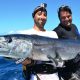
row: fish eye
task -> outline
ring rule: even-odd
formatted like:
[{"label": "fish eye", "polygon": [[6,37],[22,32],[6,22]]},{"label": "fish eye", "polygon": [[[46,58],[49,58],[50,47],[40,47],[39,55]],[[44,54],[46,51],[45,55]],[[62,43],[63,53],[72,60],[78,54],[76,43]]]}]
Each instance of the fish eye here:
[{"label": "fish eye", "polygon": [[5,37],[6,41],[9,43],[13,42],[12,41],[11,37]]}]

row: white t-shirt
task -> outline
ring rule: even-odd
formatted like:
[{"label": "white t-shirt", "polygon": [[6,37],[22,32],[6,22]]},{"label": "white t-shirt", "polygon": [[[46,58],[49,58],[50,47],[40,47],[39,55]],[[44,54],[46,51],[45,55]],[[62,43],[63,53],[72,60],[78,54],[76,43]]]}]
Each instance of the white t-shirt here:
[{"label": "white t-shirt", "polygon": [[58,38],[57,34],[55,33],[57,32],[51,31],[43,31],[45,32],[41,31],[37,31],[33,29],[28,29],[30,30],[25,30],[19,31],[16,33],[25,34],[31,34],[29,35],[34,34],[36,34],[42,36],[44,36],[52,38]]}]

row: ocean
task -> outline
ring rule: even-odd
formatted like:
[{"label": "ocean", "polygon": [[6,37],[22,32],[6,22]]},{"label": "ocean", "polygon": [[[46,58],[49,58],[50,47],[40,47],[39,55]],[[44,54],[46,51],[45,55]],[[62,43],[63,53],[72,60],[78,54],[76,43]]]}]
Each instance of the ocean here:
[{"label": "ocean", "polygon": [[22,72],[22,64],[16,64],[13,60],[4,58],[2,57],[0,57],[0,80],[24,80]]}]

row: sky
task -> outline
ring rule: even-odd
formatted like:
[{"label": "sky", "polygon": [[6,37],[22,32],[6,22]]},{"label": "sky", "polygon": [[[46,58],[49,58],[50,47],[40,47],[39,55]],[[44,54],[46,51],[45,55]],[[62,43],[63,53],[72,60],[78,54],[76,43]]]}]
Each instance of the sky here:
[{"label": "sky", "polygon": [[24,30],[27,29],[31,29],[33,27],[34,23],[32,16],[32,13],[36,7],[40,5],[42,3],[47,3],[47,9],[48,13],[47,18],[47,22],[45,26],[45,29],[48,30],[52,30],[59,24],[58,13],[57,15],[58,8],[62,5],[68,5],[72,10],[73,23],[76,24],[77,27],[80,33],[80,0],[0,0],[0,34],[7,33],[14,31]]}]

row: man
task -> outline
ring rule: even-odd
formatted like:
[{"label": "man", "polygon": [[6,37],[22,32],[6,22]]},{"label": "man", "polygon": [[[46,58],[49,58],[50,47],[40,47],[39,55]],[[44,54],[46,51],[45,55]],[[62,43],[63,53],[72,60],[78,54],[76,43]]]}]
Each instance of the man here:
[{"label": "man", "polygon": [[59,8],[58,15],[60,21],[60,25],[59,23],[58,27],[57,27],[53,30],[57,32],[55,33],[57,33],[59,38],[73,39],[78,39],[79,35],[79,33],[77,27],[73,24],[72,23],[72,12],[70,8],[68,7],[70,6],[62,6]]},{"label": "man", "polygon": [[[57,34],[60,39],[79,39],[80,37],[79,38],[79,33],[77,28],[72,22],[72,12],[70,8],[68,7],[70,6],[61,6],[58,11],[58,15],[60,22],[59,24],[54,30]],[[78,64],[80,60],[80,58],[79,60],[80,56],[79,58],[80,55],[78,55],[77,54],[76,58],[73,59],[68,61],[65,61],[65,65],[66,67],[59,70],[59,75],[63,77],[64,79],[65,80],[69,80],[74,77],[72,74],[73,73],[79,75],[76,73],[79,66],[79,64]],[[74,76],[76,77],[75,80],[77,80],[78,77]]]},{"label": "man", "polygon": [[[54,68],[51,64],[50,65],[51,61],[35,61],[30,59],[27,59],[21,63],[25,66],[23,66],[23,70],[26,80],[53,80],[53,79],[55,80],[59,80],[57,75],[58,74],[53,72],[55,72]],[[26,34],[35,34],[39,35],[44,36],[55,38],[58,38],[57,34],[55,32],[51,31],[46,31],[44,28],[44,26],[47,20],[47,15],[46,4],[42,4],[36,8],[35,9],[32,14],[32,16],[34,20],[34,24],[33,28],[29,30],[19,31],[19,33]]]}]

